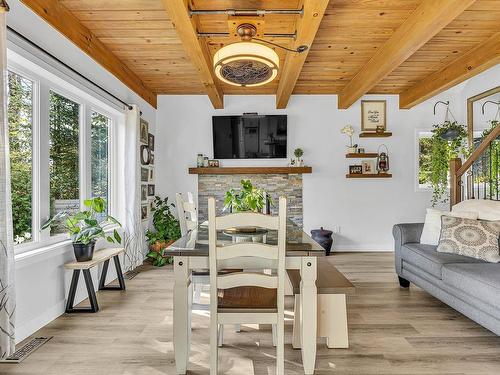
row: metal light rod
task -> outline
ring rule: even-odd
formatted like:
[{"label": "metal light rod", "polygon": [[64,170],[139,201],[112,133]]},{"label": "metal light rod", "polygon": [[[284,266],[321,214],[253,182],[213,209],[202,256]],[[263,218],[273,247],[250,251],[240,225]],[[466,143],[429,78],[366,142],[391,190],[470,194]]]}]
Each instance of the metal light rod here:
[{"label": "metal light rod", "polygon": [[269,14],[280,14],[303,15],[303,8],[301,9],[265,9],[261,10],[255,9],[243,9],[239,10],[235,9],[217,10],[197,10],[189,9],[190,16],[197,15],[206,15],[223,14],[233,16],[263,16]]},{"label": "metal light rod", "polygon": [[[199,37],[227,37],[231,34],[227,32],[199,32],[197,33]],[[296,37],[296,33],[285,34],[273,33],[264,33],[264,37],[273,38],[286,38],[295,39]]]}]

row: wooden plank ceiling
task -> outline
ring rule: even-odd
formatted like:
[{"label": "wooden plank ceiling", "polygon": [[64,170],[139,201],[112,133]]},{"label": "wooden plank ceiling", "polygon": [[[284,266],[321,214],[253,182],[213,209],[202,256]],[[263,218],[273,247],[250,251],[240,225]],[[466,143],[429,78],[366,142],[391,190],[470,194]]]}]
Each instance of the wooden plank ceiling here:
[{"label": "wooden plank ceiling", "polygon": [[[85,27],[89,30],[154,92],[158,94],[207,94],[206,90],[198,71],[187,54],[162,0],[60,0],[59,3],[68,8]],[[314,40],[293,90],[293,94],[339,94],[394,33],[426,0],[330,0]],[[445,26],[388,74],[369,88],[367,93],[380,94],[398,94],[407,92],[430,75],[444,68],[500,31],[500,0],[478,0],[467,3],[465,10]],[[299,9],[305,0],[190,0],[191,9]],[[265,15],[265,33],[295,33],[299,15]],[[228,31],[228,15],[198,15],[195,21],[200,32],[217,33]],[[273,83],[256,88],[244,88],[218,83],[224,94],[276,94],[281,75]],[[212,56],[222,46],[235,40],[227,37],[210,37],[203,40]],[[284,38],[267,39],[285,46],[292,46],[293,40]],[[283,67],[286,51],[276,49]],[[23,0],[29,7],[32,0]]]}]

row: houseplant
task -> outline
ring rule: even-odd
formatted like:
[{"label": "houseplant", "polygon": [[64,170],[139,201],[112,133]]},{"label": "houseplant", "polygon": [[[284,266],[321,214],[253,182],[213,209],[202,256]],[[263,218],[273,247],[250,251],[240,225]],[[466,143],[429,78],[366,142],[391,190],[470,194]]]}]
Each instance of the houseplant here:
[{"label": "houseplant", "polygon": [[294,155],[296,158],[296,166],[302,166],[303,164],[303,160],[301,159],[304,153],[304,151],[300,148],[296,148],[294,151]]},{"label": "houseplant", "polygon": [[[461,155],[467,155],[468,152],[465,141],[467,136],[467,132],[465,126],[459,124],[455,121],[445,121],[444,123],[435,125],[433,127],[431,141],[431,154],[429,160],[429,182],[433,190],[432,201],[433,207],[440,201],[445,202],[447,199],[449,163],[450,159],[458,157]],[[452,137],[449,136],[451,133]]]},{"label": "houseplant", "polygon": [[150,251],[147,255],[153,262],[153,266],[162,266],[167,263],[171,263],[171,257],[165,258],[162,254],[162,250],[176,240],[181,237],[179,221],[175,217],[171,211],[175,206],[174,204],[168,202],[168,198],[162,199],[156,195],[154,201],[154,205],[152,209],[153,213],[153,223],[154,231],[148,229],[146,232],[146,236],[148,243],[150,246]]},{"label": "houseplant", "polygon": [[112,236],[106,233],[110,226],[115,225],[122,226],[116,219],[109,215],[105,215],[103,218],[99,218],[100,214],[105,214],[106,208],[106,202],[103,198],[97,197],[96,198],[88,199],[83,202],[87,210],[74,213],[66,211],[62,211],[53,216],[43,224],[42,229],[46,229],[56,224],[61,224],[68,232],[73,243],[75,257],[78,262],[82,262],[91,260],[93,256],[96,241],[100,238],[105,238],[108,242],[121,244],[121,238],[116,228],[114,229]]},{"label": "houseplant", "polygon": [[224,203],[224,210],[229,210],[233,212],[242,212],[246,211],[261,212],[266,203],[267,197],[272,205],[273,204],[272,200],[265,190],[253,186],[250,180],[240,180],[241,188],[238,193],[235,189],[231,189],[226,192]]}]

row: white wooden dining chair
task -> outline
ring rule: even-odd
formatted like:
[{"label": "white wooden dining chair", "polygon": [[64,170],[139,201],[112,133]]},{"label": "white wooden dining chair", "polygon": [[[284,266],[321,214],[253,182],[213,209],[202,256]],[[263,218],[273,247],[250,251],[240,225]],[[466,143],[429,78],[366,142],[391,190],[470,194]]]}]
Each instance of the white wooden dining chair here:
[{"label": "white wooden dining chair", "polygon": [[[181,193],[176,193],[176,203],[181,233],[184,237],[189,231],[194,230],[198,227],[198,214],[196,205],[192,192],[187,192],[187,200],[185,200]],[[199,304],[201,297],[201,295],[204,285],[209,285],[209,276],[208,271],[202,271],[193,272],[192,279],[194,295],[193,300],[194,303]]]},{"label": "white wooden dining chair", "polygon": [[[276,325],[276,347],[277,375],[284,375],[284,294],[285,272],[286,216],[286,197],[279,198],[279,216],[266,215],[259,213],[241,212],[217,217],[215,200],[212,196],[208,201],[209,233],[210,300],[210,375],[216,375],[218,366],[218,347],[219,327],[225,324],[247,323],[252,324],[267,324]],[[277,231],[277,246],[256,242],[245,242],[235,243],[224,246],[218,246],[217,239],[217,232],[231,228],[251,226],[259,227]],[[243,271],[220,275],[219,271],[228,268],[237,268],[257,270],[273,270],[272,274]],[[257,297],[246,301],[230,301],[230,296],[246,295]],[[273,293],[271,298],[260,298],[265,295],[270,296],[269,292]]]}]

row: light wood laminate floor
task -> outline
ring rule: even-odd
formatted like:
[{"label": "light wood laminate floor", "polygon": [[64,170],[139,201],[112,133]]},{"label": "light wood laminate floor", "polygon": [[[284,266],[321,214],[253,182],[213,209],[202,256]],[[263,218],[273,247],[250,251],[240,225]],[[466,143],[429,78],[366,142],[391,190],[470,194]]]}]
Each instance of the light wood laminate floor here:
[{"label": "light wood laminate floor", "polygon": [[[431,374],[447,375],[476,374],[500,374],[500,338],[460,314],[413,285],[407,290],[399,288],[394,271],[392,253],[333,254],[337,267],[357,286],[357,294],[348,299],[350,349],[329,349],[319,342],[315,374],[371,374],[404,375]],[[172,299],[173,271],[168,267],[158,269],[145,266],[133,280],[126,280],[127,288],[126,292],[106,291],[98,293],[100,313],[63,315],[33,335],[51,335],[55,337],[19,365],[0,364],[0,374],[89,375],[140,375],[175,374],[172,340]],[[264,327],[260,332],[251,326],[243,326],[243,332],[235,333],[229,326],[226,331],[224,348],[220,352],[220,374],[273,374],[275,350],[272,346],[270,327]],[[208,374],[209,352],[208,336],[209,318],[203,313],[195,313],[193,317],[193,336],[189,370],[191,374]],[[286,325],[286,374],[302,374],[300,351],[291,349],[291,321]]]}]

